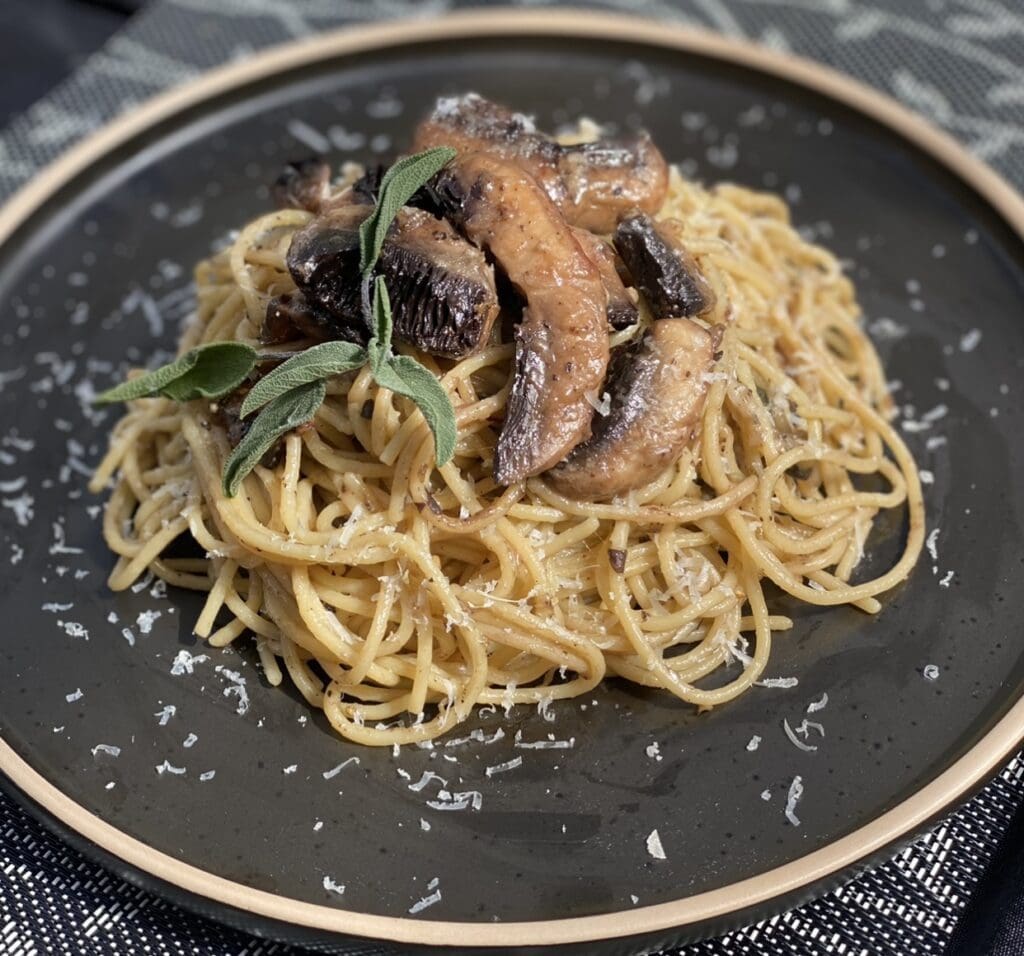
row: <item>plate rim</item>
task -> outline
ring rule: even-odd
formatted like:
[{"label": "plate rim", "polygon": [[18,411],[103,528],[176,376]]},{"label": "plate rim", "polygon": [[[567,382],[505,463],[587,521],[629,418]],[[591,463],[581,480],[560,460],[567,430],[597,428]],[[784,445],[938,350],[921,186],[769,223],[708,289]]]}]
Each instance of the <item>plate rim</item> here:
[{"label": "plate rim", "polygon": [[[35,770],[0,735],[0,769],[20,790],[66,826],[134,869],[208,901],[287,924],[330,933],[415,945],[495,948],[507,945],[511,926],[518,946],[554,946],[640,936],[712,922],[814,889],[914,833],[984,783],[1024,740],[1024,694],[993,727],[947,769],[902,802],[850,834],[779,867],[720,888],[665,903],[587,916],[546,920],[482,923],[386,917],[301,901],[229,880],[170,856],[121,831],[72,800]],[[534,9],[500,7],[452,13],[429,20],[401,20],[343,28],[263,50],[249,59],[212,70],[178,88],[160,94],[94,132],[31,179],[0,210],[0,248],[54,194],[97,161],[141,133],[205,101],[300,66],[422,41],[496,36],[532,36],[623,41],[702,56],[778,77],[823,95],[876,121],[929,155],[982,197],[1024,242],[1024,199],[1001,176],[952,138],[881,92],[821,64],[701,29],[580,8]]]}]

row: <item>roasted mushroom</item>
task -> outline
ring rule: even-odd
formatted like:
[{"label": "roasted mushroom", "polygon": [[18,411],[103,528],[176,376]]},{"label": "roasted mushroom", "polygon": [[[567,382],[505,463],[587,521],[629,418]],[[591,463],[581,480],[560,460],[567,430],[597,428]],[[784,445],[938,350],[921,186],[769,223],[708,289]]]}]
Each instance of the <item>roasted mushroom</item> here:
[{"label": "roasted mushroom", "polygon": [[318,309],[347,322],[361,316],[359,227],[369,212],[367,205],[351,203],[334,205],[294,234],[286,258],[288,269],[307,302]]},{"label": "roasted mushroom", "polygon": [[487,344],[499,309],[493,270],[481,250],[469,243],[446,222],[418,209],[406,208],[398,216],[395,235],[384,243],[380,268],[386,278],[393,306],[395,336],[434,355],[458,359]]},{"label": "roasted mushroom", "polygon": [[361,316],[339,316],[310,304],[301,292],[296,291],[273,297],[269,302],[260,334],[260,341],[265,345],[277,345],[302,339],[312,339],[316,341],[343,340],[365,345],[369,337],[369,331]]},{"label": "roasted mushroom", "polygon": [[494,477],[501,484],[510,484],[546,470],[589,434],[593,409],[586,396],[601,386],[607,366],[609,352],[606,315],[607,295],[600,273],[561,214],[530,174],[517,164],[501,160],[489,152],[459,155],[435,180],[435,193],[447,213],[472,241],[492,255],[526,303],[522,320],[515,331],[516,353],[512,386],[495,454]]},{"label": "roasted mushroom", "polygon": [[273,185],[271,190],[274,201],[278,208],[290,208],[303,209],[316,213],[330,195],[331,168],[327,162],[318,156],[288,163]]},{"label": "roasted mushroom", "polygon": [[595,232],[606,233],[611,231],[620,217],[634,207],[653,214],[662,207],[668,188],[668,164],[646,132],[629,139],[620,141],[603,140],[563,148],[559,169],[567,191],[566,216],[576,225]]},{"label": "roasted mushroom", "polygon": [[661,207],[668,187],[668,165],[646,134],[621,142],[607,140],[565,147],[537,130],[532,120],[472,93],[463,96],[439,99],[433,113],[417,129],[413,147],[418,150],[447,144],[461,152],[486,151],[503,160],[516,162],[536,179],[572,224],[597,232],[610,233],[622,214],[632,208],[653,212]]},{"label": "roasted mushroom", "polygon": [[719,327],[710,333],[689,319],[664,319],[653,322],[637,342],[618,351],[613,360],[606,387],[611,397],[609,414],[595,416],[592,437],[547,474],[546,479],[561,493],[583,500],[604,499],[647,484],[678,458],[691,440],[700,421],[721,332]]},{"label": "roasted mushroom", "polygon": [[656,318],[683,317],[705,314],[713,308],[715,300],[713,291],[702,275],[696,262],[683,246],[680,237],[681,224],[671,220],[655,221],[643,212],[635,211],[618,223],[614,236],[615,247],[630,273],[635,286],[641,292]]},{"label": "roasted mushroom", "polygon": [[573,233],[600,272],[608,296],[607,313],[608,322],[612,329],[621,330],[638,321],[638,308],[634,299],[626,288],[616,267],[614,252],[608,244],[598,236],[584,229],[574,228]]},{"label": "roasted mushroom", "polygon": [[[400,211],[382,248],[376,271],[385,277],[391,297],[395,337],[436,355],[461,358],[486,343],[499,310],[493,272],[482,252],[456,233],[450,225],[421,210],[406,207]],[[294,235],[287,257],[288,268],[308,302],[346,328],[362,323],[359,259],[359,226],[368,213],[367,205],[354,202],[331,207]]]}]

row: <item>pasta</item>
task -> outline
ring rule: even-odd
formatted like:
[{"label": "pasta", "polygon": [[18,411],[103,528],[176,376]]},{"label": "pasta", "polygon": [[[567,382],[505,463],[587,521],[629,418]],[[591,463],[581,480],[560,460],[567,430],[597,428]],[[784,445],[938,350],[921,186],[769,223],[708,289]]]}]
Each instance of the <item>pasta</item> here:
[{"label": "pasta", "polygon": [[[861,326],[852,286],[832,254],[799,238],[781,199],[732,185],[704,188],[673,171],[661,216],[683,221],[685,243],[715,294],[715,312],[702,318],[725,327],[697,439],[677,462],[647,486],[604,503],[571,500],[538,476],[504,488],[493,483],[491,461],[508,392],[513,345],[498,342],[456,362],[414,354],[441,378],[457,412],[458,444],[454,460],[435,469],[431,433],[416,406],[375,385],[367,368],[334,379],[312,425],[287,434],[280,464],[256,467],[232,499],[221,490],[221,468],[231,448],[207,401],[136,400],[115,428],[91,487],[114,485],[103,521],[104,537],[117,558],[109,584],[123,590],[148,570],[173,585],[208,592],[195,632],[217,648],[253,634],[266,677],[274,685],[288,678],[343,738],[374,746],[425,741],[451,731],[479,705],[539,704],[585,694],[608,676],[662,689],[705,710],[728,702],[763,676],[775,638],[792,624],[769,608],[768,583],[810,605],[850,604],[875,614],[879,596],[907,577],[923,545],[924,511],[916,465],[889,420],[892,407],[879,359]],[[179,348],[222,339],[256,343],[268,298],[294,287],[284,259],[292,235],[312,214],[290,208],[265,215],[243,228],[230,248],[197,266],[198,311]],[[901,557],[879,578],[855,582],[855,573],[878,513],[905,508],[909,527]],[[170,546],[185,535],[204,555],[183,558]],[[639,333],[636,326],[612,334],[613,347]]]}]

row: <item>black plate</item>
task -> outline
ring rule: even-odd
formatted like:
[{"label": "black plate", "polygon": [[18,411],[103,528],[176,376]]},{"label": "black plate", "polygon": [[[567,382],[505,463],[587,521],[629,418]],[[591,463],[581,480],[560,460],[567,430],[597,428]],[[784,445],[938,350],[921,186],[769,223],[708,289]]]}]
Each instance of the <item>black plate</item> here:
[{"label": "black plate", "polygon": [[[142,843],[210,874],[285,898],[386,917],[485,924],[621,913],[631,933],[649,930],[641,908],[731,886],[830,846],[911,798],[976,746],[1021,697],[1024,670],[1014,586],[1021,578],[1024,324],[1024,252],[1018,235],[982,197],[918,146],[826,95],[746,66],[624,39],[499,35],[463,43],[426,39],[290,68],[189,106],[134,136],[57,190],[0,250],[0,481],[2,490],[0,736],[17,756],[74,803]],[[794,219],[847,260],[900,403],[913,406],[907,440],[931,478],[925,493],[936,546],[875,619],[849,609],[800,610],[795,632],[777,639],[768,675],[799,679],[794,689],[758,688],[711,715],[699,716],[667,695],[610,682],[583,701],[555,705],[552,724],[527,708],[477,718],[468,728],[506,735],[495,743],[390,751],[362,749],[341,741],[291,692],[268,688],[248,647],[222,652],[198,646],[190,632],[199,601],[186,593],[145,590],[114,595],[103,584],[112,561],[100,537],[99,502],[83,489],[116,412],[94,412],[87,399],[125,367],[171,348],[191,302],[187,286],[192,263],[268,204],[266,187],[284,160],[326,147],[336,160],[390,157],[437,94],[467,89],[512,103],[551,127],[582,114],[646,128],[688,175],[780,191],[791,201]],[[445,813],[428,807],[440,784],[411,789],[429,771],[445,779],[450,790],[481,791],[482,809]],[[782,731],[827,693],[817,751],[800,752]],[[797,828],[784,815],[788,788],[798,774],[804,786]],[[573,741],[571,749],[515,749],[515,735]],[[719,928],[750,901],[737,896],[723,916],[689,928],[691,935]],[[181,650],[203,655],[191,674],[172,674]],[[809,877],[770,901],[778,909],[807,892]],[[409,917],[437,877],[441,901]],[[656,828],[668,859],[653,860],[645,841]],[[519,768],[489,777],[485,769],[522,756]],[[442,927],[423,940],[456,942]],[[325,888],[325,878],[346,886],[344,896]]]}]

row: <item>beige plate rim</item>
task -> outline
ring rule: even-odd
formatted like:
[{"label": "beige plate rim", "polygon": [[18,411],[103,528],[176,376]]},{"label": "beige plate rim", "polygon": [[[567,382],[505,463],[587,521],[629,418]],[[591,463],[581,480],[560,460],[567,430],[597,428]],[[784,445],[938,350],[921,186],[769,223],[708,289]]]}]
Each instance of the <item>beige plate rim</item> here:
[{"label": "beige plate rim", "polygon": [[[705,923],[797,893],[841,872],[918,829],[983,782],[1007,759],[1024,736],[1024,702],[1022,698],[970,751],[913,796],[855,832],[819,850],[773,870],[709,892],[671,902],[616,913],[510,924],[461,923],[375,916],[303,902],[256,889],[213,875],[158,851],[120,831],[68,798],[23,760],[0,738],[0,768],[19,788],[63,824],[129,865],[201,898],[274,920],[328,932],[413,944],[491,947],[506,946],[513,931],[517,946],[550,946],[640,935]],[[1004,180],[949,137],[874,90],[819,65],[709,33],[623,16],[568,9],[532,10],[501,8],[460,13],[429,21],[404,21],[345,29],[272,49],[243,62],[218,69],[183,87],[161,95],[95,133],[41,173],[0,210],[1,244],[61,186],[132,136],[208,98],[301,65],[417,41],[493,35],[534,35],[622,40],[719,59],[787,79],[824,94],[884,124],[943,163],[990,202],[1024,239],[1024,200]]]}]

